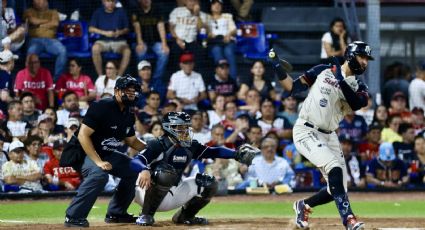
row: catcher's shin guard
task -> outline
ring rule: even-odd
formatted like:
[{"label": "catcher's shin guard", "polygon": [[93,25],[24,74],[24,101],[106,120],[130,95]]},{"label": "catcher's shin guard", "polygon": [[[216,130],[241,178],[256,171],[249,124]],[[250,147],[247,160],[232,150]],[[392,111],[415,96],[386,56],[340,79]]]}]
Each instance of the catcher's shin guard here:
[{"label": "catcher's shin guard", "polygon": [[164,198],[167,194],[170,188],[170,187],[161,186],[156,184],[157,185],[153,185],[147,190],[146,191],[144,201],[142,209],[142,214],[147,215],[153,216],[160,205]]}]

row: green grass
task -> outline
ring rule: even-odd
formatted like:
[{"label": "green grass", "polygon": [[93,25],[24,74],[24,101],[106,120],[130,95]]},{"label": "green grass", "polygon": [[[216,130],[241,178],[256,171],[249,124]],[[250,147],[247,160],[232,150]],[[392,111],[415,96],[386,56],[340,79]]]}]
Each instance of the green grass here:
[{"label": "green grass", "polygon": [[[69,202],[68,200],[55,200],[51,201],[34,201],[11,203],[2,201],[0,204],[0,223],[5,220],[10,221],[14,220],[27,222],[50,223],[61,223],[64,218],[64,214]],[[286,202],[241,202],[228,203],[214,202],[201,211],[201,215],[211,218],[258,218],[265,217],[269,218],[278,217],[292,217],[293,213],[292,208],[292,203]],[[352,203],[353,209],[357,215],[365,217],[412,217],[425,218],[425,201],[401,201],[396,203],[388,201],[380,202],[361,201]],[[338,217],[338,214],[333,203],[314,208],[314,217]],[[89,220],[94,221],[102,221],[106,212],[107,202],[100,201],[96,203],[89,216]],[[156,219],[161,220],[170,219],[174,211],[162,213],[156,213]],[[132,204],[128,212],[137,213],[141,210],[137,204]]]}]

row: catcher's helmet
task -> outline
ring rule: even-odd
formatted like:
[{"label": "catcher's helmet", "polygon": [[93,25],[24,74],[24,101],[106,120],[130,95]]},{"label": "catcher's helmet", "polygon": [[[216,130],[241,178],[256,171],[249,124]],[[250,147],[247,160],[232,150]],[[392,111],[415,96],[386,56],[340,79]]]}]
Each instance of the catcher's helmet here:
[{"label": "catcher's helmet", "polygon": [[192,125],[190,116],[187,113],[183,112],[170,112],[163,118],[162,125],[163,128],[166,133],[183,147],[190,147],[192,142],[192,130],[191,125]]},{"label": "catcher's helmet", "polygon": [[361,41],[356,41],[354,42],[349,44],[346,49],[345,52],[345,58],[347,61],[350,68],[353,72],[354,74],[358,75],[362,74],[365,70],[360,64],[357,60],[355,56],[360,55],[366,56],[369,60],[374,60],[374,59],[371,54],[371,50],[370,46],[366,43]]},{"label": "catcher's helmet", "polygon": [[122,101],[125,105],[132,106],[138,101],[141,87],[140,83],[133,77],[131,75],[127,74],[123,75],[125,76],[119,77],[116,81],[114,89],[124,90],[130,88],[134,88],[135,90],[135,96],[134,100],[130,100],[126,93],[123,93],[122,96]]}]

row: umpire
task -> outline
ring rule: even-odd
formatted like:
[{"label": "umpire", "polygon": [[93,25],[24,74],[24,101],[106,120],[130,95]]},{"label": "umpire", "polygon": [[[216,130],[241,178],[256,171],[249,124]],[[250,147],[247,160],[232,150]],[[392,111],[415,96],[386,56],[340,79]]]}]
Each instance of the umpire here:
[{"label": "umpire", "polygon": [[135,122],[135,116],[131,108],[138,99],[140,85],[137,80],[129,75],[126,75],[117,79],[113,98],[103,99],[92,103],[87,112],[78,133],[78,139],[82,148],[86,154],[81,170],[82,175],[84,179],[78,190],[77,194],[66,211],[66,215],[64,223],[65,227],[89,227],[89,223],[86,219],[99,194],[101,193],[108,180],[109,174],[122,178],[109,204],[108,210],[105,218],[105,222],[110,223],[134,223],[136,218],[126,212],[133,199],[135,194],[135,185],[138,174],[130,169],[129,166],[131,160],[126,153],[119,150],[125,148],[125,144],[139,151],[145,149],[145,143],[141,142],[135,135],[135,131],[133,127]]}]

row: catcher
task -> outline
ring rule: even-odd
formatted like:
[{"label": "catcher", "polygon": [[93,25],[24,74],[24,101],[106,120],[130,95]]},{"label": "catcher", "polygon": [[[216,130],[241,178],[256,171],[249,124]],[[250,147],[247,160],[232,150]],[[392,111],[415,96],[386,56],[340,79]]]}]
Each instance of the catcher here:
[{"label": "catcher", "polygon": [[181,207],[179,211],[173,216],[172,221],[177,224],[194,225],[208,225],[208,219],[195,216],[200,210],[208,204],[215,193],[217,189],[217,182],[214,177],[204,174],[198,174],[194,177],[186,178],[182,180],[183,171],[192,159],[211,158],[233,158],[244,164],[250,165],[254,156],[260,153],[260,150],[247,144],[243,145],[236,151],[223,147],[211,147],[205,146],[192,139],[191,128],[191,120],[189,115],[184,112],[170,112],[164,117],[162,125],[165,133],[162,137],[149,141],[145,150],[140,153],[132,160],[131,165],[132,169],[140,173],[137,181],[135,201],[142,206],[142,211],[139,217],[136,221],[136,225],[149,226],[154,224],[154,215],[156,211],[167,211]]}]

